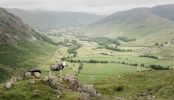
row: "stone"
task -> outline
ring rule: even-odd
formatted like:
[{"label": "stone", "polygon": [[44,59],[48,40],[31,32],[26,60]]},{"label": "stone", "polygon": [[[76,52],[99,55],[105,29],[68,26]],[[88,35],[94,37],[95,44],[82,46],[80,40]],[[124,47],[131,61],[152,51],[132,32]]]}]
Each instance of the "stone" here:
[{"label": "stone", "polygon": [[119,97],[117,97],[113,100],[126,100],[126,99]]},{"label": "stone", "polygon": [[77,91],[79,86],[79,82],[77,78],[75,77],[77,76],[70,75],[68,74],[64,76],[63,79],[63,80],[69,84],[69,88],[74,91]]},{"label": "stone", "polygon": [[10,81],[5,83],[5,87],[6,89],[10,89],[12,87],[13,83],[14,82]]},{"label": "stone", "polygon": [[38,90],[34,90],[33,93],[33,97],[39,97],[40,95],[39,91]]},{"label": "stone", "polygon": [[36,84],[35,80],[30,80],[29,82],[31,85]]},{"label": "stone", "polygon": [[99,93],[97,93],[97,96],[100,97],[102,95]]},{"label": "stone", "polygon": [[13,76],[11,76],[13,77],[9,80],[14,83],[17,82],[17,78]]},{"label": "stone", "polygon": [[80,85],[80,87],[82,91],[83,92],[87,93],[91,96],[97,96],[96,90],[94,89],[93,85]]},{"label": "stone", "polygon": [[89,94],[82,92],[80,95],[79,100],[90,100],[90,98]]},{"label": "stone", "polygon": [[17,77],[16,76],[17,81],[19,81],[23,80],[23,77],[19,77],[21,76]]},{"label": "stone", "polygon": [[34,72],[34,77],[36,78],[40,78],[41,74],[38,72]]},{"label": "stone", "polygon": [[44,84],[48,85],[49,83],[49,77],[48,76],[44,76],[41,80]]},{"label": "stone", "polygon": [[56,95],[61,95],[61,91],[59,90],[55,90]]},{"label": "stone", "polygon": [[32,73],[30,72],[26,72],[24,75],[24,77],[28,79],[32,77]]}]

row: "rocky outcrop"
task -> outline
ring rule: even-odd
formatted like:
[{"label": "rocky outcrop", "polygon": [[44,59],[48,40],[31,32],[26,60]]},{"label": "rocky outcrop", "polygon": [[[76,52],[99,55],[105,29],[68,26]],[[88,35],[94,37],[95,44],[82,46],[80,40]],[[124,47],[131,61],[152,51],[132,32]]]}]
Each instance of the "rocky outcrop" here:
[{"label": "rocky outcrop", "polygon": [[19,80],[18,78],[20,77],[12,77],[11,79],[4,84],[4,86],[6,89],[10,89],[13,85],[13,84]]},{"label": "rocky outcrop", "polygon": [[93,85],[86,85],[80,84],[80,83],[76,76],[70,75],[68,74],[62,77],[56,76],[58,77],[54,76],[49,77],[45,76],[47,77],[43,77],[42,81],[43,83],[49,85],[51,88],[55,89],[55,93],[58,95],[62,95],[61,94],[64,89],[70,89],[71,91],[80,92],[81,94],[82,95],[78,98],[81,100],[90,100],[90,97],[93,96],[99,96],[101,95],[97,93]]},{"label": "rocky outcrop", "polygon": [[[102,94],[98,94],[95,89],[93,85],[85,85],[81,84],[76,76],[70,75],[69,74],[62,76],[64,77],[56,76],[45,76],[41,78],[40,79],[40,75],[38,75],[39,77],[32,78],[31,79],[32,75],[30,72],[26,72],[24,76],[25,77],[12,77],[9,81],[5,83],[5,87],[6,89],[10,89],[14,84],[15,82],[25,79],[25,81],[28,81],[30,85],[38,84],[36,83],[39,81],[40,81],[44,84],[48,86],[53,89],[54,89],[55,93],[57,96],[57,98],[59,98],[63,92],[64,91],[66,90],[70,91],[79,92],[81,94],[79,98],[79,100],[91,100],[89,99],[93,96],[99,96]],[[40,94],[38,92],[37,90],[33,92],[33,96],[36,97]],[[35,73],[34,75],[36,75]]]}]

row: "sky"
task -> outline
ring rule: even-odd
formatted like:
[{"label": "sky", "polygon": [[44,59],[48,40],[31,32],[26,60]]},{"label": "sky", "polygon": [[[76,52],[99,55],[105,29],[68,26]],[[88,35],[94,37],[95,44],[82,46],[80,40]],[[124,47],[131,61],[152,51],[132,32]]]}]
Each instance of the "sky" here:
[{"label": "sky", "polygon": [[170,4],[174,4],[174,0],[0,0],[0,7],[9,8],[16,8],[28,10],[38,10],[57,11],[69,11],[80,12],[93,13],[102,15],[106,15],[114,13],[120,11],[122,11],[138,7],[152,7],[157,5]]}]

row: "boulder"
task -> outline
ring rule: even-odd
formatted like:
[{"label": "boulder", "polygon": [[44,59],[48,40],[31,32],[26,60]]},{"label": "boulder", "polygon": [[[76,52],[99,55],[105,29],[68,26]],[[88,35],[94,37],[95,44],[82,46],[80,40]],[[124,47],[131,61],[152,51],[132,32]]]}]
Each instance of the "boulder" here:
[{"label": "boulder", "polygon": [[59,90],[55,90],[56,95],[61,95],[61,91]]},{"label": "boulder", "polygon": [[32,93],[34,98],[37,97],[41,96],[40,95],[39,91],[38,90],[34,90],[33,93]]},{"label": "boulder", "polygon": [[146,97],[146,100],[155,100],[155,96],[149,95]]},{"label": "boulder", "polygon": [[29,82],[31,85],[36,84],[35,80],[30,80]]},{"label": "boulder", "polygon": [[63,89],[63,83],[62,85],[63,80],[60,78],[56,77],[52,77],[50,78],[49,79],[50,85],[53,89],[62,91]]},{"label": "boulder", "polygon": [[81,93],[79,99],[80,100],[90,100],[90,98],[89,94],[85,93]]},{"label": "boulder", "polygon": [[77,91],[79,86],[80,85],[78,80],[76,76],[70,75],[69,76],[68,74],[64,76],[63,79],[66,83],[68,83],[70,89],[74,91]]},{"label": "boulder", "polygon": [[41,80],[44,84],[49,85],[49,77],[48,76],[44,76]]},{"label": "boulder", "polygon": [[23,80],[23,77],[19,77],[21,76],[17,77],[16,76],[17,81],[19,81]]},{"label": "boulder", "polygon": [[25,72],[24,75],[25,78],[28,79],[32,77],[32,73],[30,72]]},{"label": "boulder", "polygon": [[113,100],[126,100],[126,99],[119,97],[117,97]]},{"label": "boulder", "polygon": [[5,87],[6,89],[10,89],[12,87],[13,83],[14,82],[10,81],[5,83]]},{"label": "boulder", "polygon": [[93,85],[84,85],[80,84],[80,83],[77,78],[76,76],[70,75],[69,76],[68,74],[64,76],[63,79],[66,83],[68,83],[70,89],[74,91],[78,91],[78,92],[87,94],[91,97],[92,96],[98,96],[98,94],[97,94],[95,89]]},{"label": "boulder", "polygon": [[96,90],[94,89],[93,85],[80,85],[81,91],[85,93],[87,93],[91,96],[97,96]]},{"label": "boulder", "polygon": [[34,77],[36,78],[40,78],[41,75],[42,74],[38,72],[34,72]]},{"label": "boulder", "polygon": [[50,86],[51,88],[55,89],[56,93],[56,94],[60,95],[63,90],[64,87],[62,78],[54,76],[50,76],[52,77],[44,77],[42,80],[43,83]]},{"label": "boulder", "polygon": [[9,80],[13,83],[17,82],[17,78],[13,76],[11,76],[13,77]]}]

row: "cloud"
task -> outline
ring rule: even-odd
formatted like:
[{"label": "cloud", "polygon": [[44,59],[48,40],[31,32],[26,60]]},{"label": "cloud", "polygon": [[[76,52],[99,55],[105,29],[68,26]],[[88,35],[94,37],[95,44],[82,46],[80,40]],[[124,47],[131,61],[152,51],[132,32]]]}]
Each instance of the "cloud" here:
[{"label": "cloud", "polygon": [[174,1],[172,0],[0,0],[0,5],[1,7],[16,8],[31,10],[37,9],[46,10],[63,11],[76,11],[92,13],[103,14],[110,14],[115,12],[129,9],[137,7],[150,7],[161,4],[165,4],[174,3]]}]

